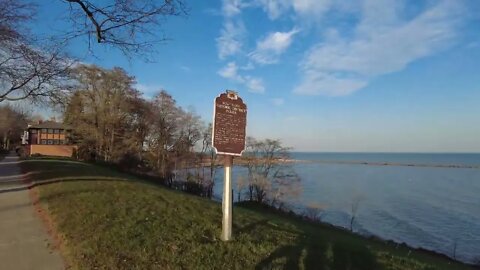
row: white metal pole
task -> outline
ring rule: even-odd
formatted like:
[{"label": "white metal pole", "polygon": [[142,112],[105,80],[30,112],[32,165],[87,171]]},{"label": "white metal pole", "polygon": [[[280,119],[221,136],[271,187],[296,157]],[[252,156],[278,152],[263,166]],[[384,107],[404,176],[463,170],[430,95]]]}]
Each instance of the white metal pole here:
[{"label": "white metal pole", "polygon": [[221,238],[223,241],[227,241],[231,240],[232,236],[232,183],[231,178],[232,172],[233,156],[225,156],[224,167],[224,186],[222,202],[222,210],[223,214],[222,227],[222,233]]}]

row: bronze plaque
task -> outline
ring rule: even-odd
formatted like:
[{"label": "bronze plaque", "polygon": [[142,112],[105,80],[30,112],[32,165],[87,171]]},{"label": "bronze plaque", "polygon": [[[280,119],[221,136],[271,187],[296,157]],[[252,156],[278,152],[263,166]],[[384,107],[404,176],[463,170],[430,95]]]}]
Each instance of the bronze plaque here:
[{"label": "bronze plaque", "polygon": [[247,107],[237,93],[227,90],[227,92],[222,94],[215,99],[214,106],[214,114],[212,142],[217,154],[226,155],[240,156],[245,149],[246,127]]}]

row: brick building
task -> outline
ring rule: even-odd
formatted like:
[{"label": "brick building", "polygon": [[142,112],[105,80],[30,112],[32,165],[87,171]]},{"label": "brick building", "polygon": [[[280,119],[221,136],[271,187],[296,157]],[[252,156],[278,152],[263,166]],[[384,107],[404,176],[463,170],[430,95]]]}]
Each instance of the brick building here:
[{"label": "brick building", "polygon": [[46,121],[33,125],[29,125],[23,136],[22,140],[25,147],[25,151],[27,155],[35,155],[56,156],[71,157],[75,147],[69,140],[69,136],[70,130],[61,123],[50,121]]}]

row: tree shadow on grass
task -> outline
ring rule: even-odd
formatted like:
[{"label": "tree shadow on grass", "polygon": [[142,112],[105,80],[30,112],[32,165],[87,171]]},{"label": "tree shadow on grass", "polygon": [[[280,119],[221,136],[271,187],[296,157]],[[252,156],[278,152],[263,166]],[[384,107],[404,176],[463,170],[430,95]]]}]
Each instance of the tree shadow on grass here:
[{"label": "tree shadow on grass", "polygon": [[382,269],[376,261],[375,255],[365,246],[361,244],[348,242],[337,242],[333,243],[332,250],[332,258],[331,265],[330,269],[348,269],[369,270]]},{"label": "tree shadow on grass", "polygon": [[272,224],[270,219],[262,219],[255,222],[254,222],[242,227],[238,227],[234,222],[233,227],[237,233],[241,234],[242,233],[248,233],[252,231],[256,230],[262,227],[268,227],[268,228],[277,232],[280,232],[294,234],[302,234],[302,231],[298,230],[289,229],[282,227],[274,225]]},{"label": "tree shadow on grass", "polygon": [[259,270],[264,269],[271,269],[278,268],[282,263],[284,269],[299,269],[301,256],[302,256],[302,251],[301,247],[294,245],[286,245],[277,249],[266,258],[261,261],[255,268]]},{"label": "tree shadow on grass", "polygon": [[261,220],[244,227],[240,229],[240,232],[247,232],[258,229],[259,226],[266,226],[274,230],[284,232],[294,233],[298,235],[297,240],[293,243],[280,246],[276,249],[267,257],[262,260],[256,265],[255,269],[298,269],[343,270],[375,270],[380,268],[376,261],[374,254],[365,246],[359,243],[348,241],[327,241],[318,235],[314,235],[308,234],[302,231],[296,231],[270,225],[267,220]]}]

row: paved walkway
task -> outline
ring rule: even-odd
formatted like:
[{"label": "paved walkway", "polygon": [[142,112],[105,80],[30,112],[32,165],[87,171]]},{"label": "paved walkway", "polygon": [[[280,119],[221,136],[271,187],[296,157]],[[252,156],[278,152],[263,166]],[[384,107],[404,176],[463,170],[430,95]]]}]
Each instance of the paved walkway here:
[{"label": "paved walkway", "polygon": [[52,251],[49,247],[49,243],[50,239],[42,222],[35,212],[30,198],[28,189],[21,189],[15,190],[15,187],[20,187],[25,186],[22,182],[22,177],[18,162],[18,157],[10,153],[4,160],[0,161],[0,269],[13,270],[33,269],[40,270],[51,270],[64,269],[62,258],[56,251]]}]

